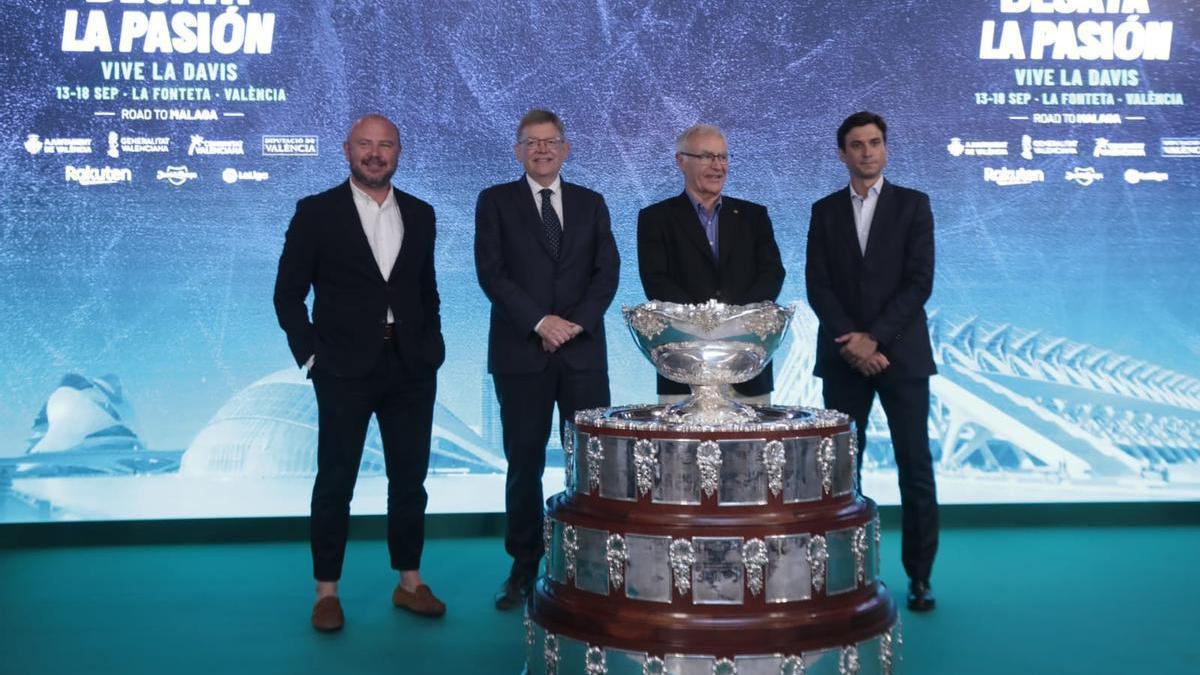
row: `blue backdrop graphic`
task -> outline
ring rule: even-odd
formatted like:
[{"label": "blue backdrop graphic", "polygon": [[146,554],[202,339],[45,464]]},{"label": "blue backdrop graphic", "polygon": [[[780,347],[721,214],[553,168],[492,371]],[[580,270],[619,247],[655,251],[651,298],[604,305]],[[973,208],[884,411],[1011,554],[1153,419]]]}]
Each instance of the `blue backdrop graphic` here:
[{"label": "blue backdrop graphic", "polygon": [[[1122,3],[1144,23],[1171,22],[1168,59],[981,59],[986,22],[1014,21],[1028,49],[1037,20],[1125,22],[1126,15],[1004,13],[998,0],[947,5],[939,2],[759,3],[591,2],[385,3],[256,0],[208,5],[14,0],[0,8],[0,154],[0,315],[5,323],[0,340],[0,520],[306,513],[315,442],[312,395],[291,360],[270,303],[276,261],[295,201],[346,178],[340,141],[353,118],[376,109],[397,120],[404,147],[395,183],[434,204],[439,218],[437,262],[449,356],[441,373],[432,494],[434,511],[500,508],[503,462],[485,359],[487,303],[475,280],[472,252],[474,198],[483,187],[520,176],[512,151],[516,119],[534,105],[560,112],[573,145],[566,176],[605,194],[623,261],[618,299],[608,316],[614,403],[652,400],[652,370],[622,333],[617,306],[642,301],[633,232],[637,209],[682,189],[671,152],[678,131],[699,120],[724,128],[733,156],[727,193],[768,205],[789,274],[780,301],[801,301],[794,334],[777,357],[779,403],[819,404],[819,384],[809,375],[815,323],[804,304],[803,255],[810,203],[846,183],[833,132],[844,115],[864,108],[890,120],[888,179],[929,192],[937,224],[938,263],[931,319],[940,368],[931,423],[945,501],[1195,499],[1200,493],[1200,232],[1200,119],[1193,104],[1200,92],[1199,15],[1191,2]],[[894,502],[895,481],[884,427],[872,424],[866,490]],[[356,510],[381,510],[380,459],[371,440]],[[217,30],[208,51],[191,49],[173,20],[184,14]],[[1031,85],[1022,69],[1049,69],[1055,81]],[[250,38],[221,53],[240,24]]]}]

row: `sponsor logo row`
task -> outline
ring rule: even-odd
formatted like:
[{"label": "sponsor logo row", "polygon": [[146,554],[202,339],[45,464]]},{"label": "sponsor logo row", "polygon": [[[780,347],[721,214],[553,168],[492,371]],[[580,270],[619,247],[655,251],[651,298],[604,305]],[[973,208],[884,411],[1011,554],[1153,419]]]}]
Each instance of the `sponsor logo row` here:
[{"label": "sponsor logo row", "polygon": [[[164,136],[140,136],[124,135],[112,130],[101,143],[95,144],[92,138],[45,137],[38,134],[28,134],[22,146],[30,155],[49,154],[83,155],[102,152],[111,158],[119,158],[127,154],[154,154],[170,152],[174,139]],[[319,137],[314,135],[263,135],[260,142],[261,156],[317,156],[319,151]],[[241,156],[247,154],[245,140],[213,139],[200,135],[190,135],[186,141],[187,156]]]},{"label": "sponsor logo row", "polygon": [[[133,183],[133,170],[125,167],[100,166],[96,167],[88,165],[82,166],[66,165],[64,169],[64,181],[71,183],[76,183],[82,186],[116,185]],[[184,165],[169,165],[155,172],[155,180],[164,182],[174,187],[180,187],[191,181],[200,180],[200,174]],[[260,183],[270,179],[269,172],[257,170],[245,170],[228,167],[218,173],[220,180],[227,184],[246,182]]]},{"label": "sponsor logo row", "polygon": [[[1046,182],[1046,172],[1041,169],[998,167],[1000,168],[986,167],[983,170],[983,181],[1003,187],[1026,185]],[[1075,167],[1066,171],[1063,176],[1064,180],[1071,182],[1083,187],[1089,187],[1105,179],[1105,174],[1092,167]],[[1126,183],[1133,185],[1141,183],[1155,183],[1169,181],[1169,173],[1160,171],[1144,171],[1129,167],[1121,174]]]},{"label": "sponsor logo row", "polygon": [[[1027,134],[1022,136],[1019,150],[1010,147],[1010,140],[965,140],[960,137],[952,137],[946,148],[950,155],[956,157],[993,157],[1017,154],[1028,161],[1037,156],[1077,156],[1081,154],[1080,140],[1036,139]],[[1120,142],[1100,137],[1093,139],[1089,155],[1093,157],[1147,157],[1146,142]],[[1159,143],[1160,156],[1172,158],[1200,158],[1200,138],[1160,138]]]}]

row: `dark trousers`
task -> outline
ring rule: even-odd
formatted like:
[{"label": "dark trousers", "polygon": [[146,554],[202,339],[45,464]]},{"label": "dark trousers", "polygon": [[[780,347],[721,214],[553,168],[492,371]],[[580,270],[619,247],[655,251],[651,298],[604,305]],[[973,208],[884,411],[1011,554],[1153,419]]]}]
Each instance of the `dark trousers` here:
[{"label": "dark trousers", "polygon": [[387,539],[392,568],[399,570],[419,570],[424,534],[424,514],[428,496],[423,486],[429,463],[432,421],[436,389],[436,371],[414,372],[405,365],[389,341],[384,343],[377,364],[367,376],[359,378],[340,378],[322,371],[318,360],[311,373],[318,407],[318,470],[312,493],[310,530],[314,576],[319,582],[340,580],[347,538],[351,500],[363,454],[363,448],[371,414],[375,415],[379,424],[388,483],[387,508]]},{"label": "dark trousers", "polygon": [[570,369],[553,357],[544,372],[529,374],[493,374],[501,414],[503,446],[508,466],[506,480],[506,550],[514,560],[513,574],[531,579],[535,577],[538,561],[543,553],[543,519],[544,503],[542,480],[545,464],[545,449],[550,436],[554,407],[557,403],[561,423],[572,420],[577,410],[610,405],[609,381],[606,371],[579,371]]},{"label": "dark trousers", "polygon": [[823,376],[823,394],[826,407],[850,415],[856,425],[859,445],[858,472],[861,477],[861,466],[866,447],[866,430],[868,418],[876,393],[887,417],[897,467],[902,514],[902,561],[910,579],[927,580],[930,576],[938,545],[939,519],[932,459],[929,445],[928,424],[930,401],[928,378],[864,377],[846,368]]}]

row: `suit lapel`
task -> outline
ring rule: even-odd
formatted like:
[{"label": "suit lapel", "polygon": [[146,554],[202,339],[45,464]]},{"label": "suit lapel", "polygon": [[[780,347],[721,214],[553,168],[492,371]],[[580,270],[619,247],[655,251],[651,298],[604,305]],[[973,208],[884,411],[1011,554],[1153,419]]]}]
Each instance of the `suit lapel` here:
[{"label": "suit lapel", "polygon": [[885,180],[881,186],[867,239],[866,251],[863,255],[864,258],[874,250],[880,247],[891,231],[895,213],[894,203],[895,193]]},{"label": "suit lapel", "polygon": [[402,192],[393,186],[393,195],[400,213],[402,226],[402,235],[400,248],[394,261],[388,281],[397,276],[399,269],[410,261],[412,252],[420,249],[413,237],[419,236],[423,230],[417,222],[417,217],[412,209],[412,205]]},{"label": "suit lapel", "polygon": [[702,254],[702,258],[708,261],[715,270],[716,264],[706,234],[693,205],[685,192],[676,198],[674,213],[675,220],[685,239],[689,240],[698,250]]},{"label": "suit lapel", "polygon": [[842,223],[838,228],[841,232],[842,239],[853,252],[854,260],[861,261],[863,257],[863,252],[859,245],[855,218],[850,188],[846,187],[841,193],[841,198],[835,200],[838,211],[838,216],[836,220]]},{"label": "suit lapel", "polygon": [[347,233],[349,237],[351,248],[355,250],[360,262],[370,268],[377,279],[383,279],[363,227],[354,198],[353,189],[348,180],[344,185],[341,209],[350,215],[345,222],[352,231]]},{"label": "suit lapel", "polygon": [[586,221],[583,215],[583,209],[574,186],[563,180],[560,184],[562,189],[563,231],[560,249],[560,259],[563,259],[566,255],[582,236],[581,227]]},{"label": "suit lapel", "polygon": [[719,269],[725,269],[731,250],[742,237],[738,236],[741,215],[737,206],[729,199],[723,199],[718,221],[718,241]]}]

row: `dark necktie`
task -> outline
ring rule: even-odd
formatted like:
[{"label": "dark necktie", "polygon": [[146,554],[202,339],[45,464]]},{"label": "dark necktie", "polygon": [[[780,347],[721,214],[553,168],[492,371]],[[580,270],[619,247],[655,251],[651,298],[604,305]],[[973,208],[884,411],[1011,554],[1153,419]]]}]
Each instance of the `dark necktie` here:
[{"label": "dark necktie", "polygon": [[551,200],[553,190],[547,188],[540,190],[541,198],[541,217],[544,231],[552,256],[557,259],[560,252],[562,233],[562,227]]}]

